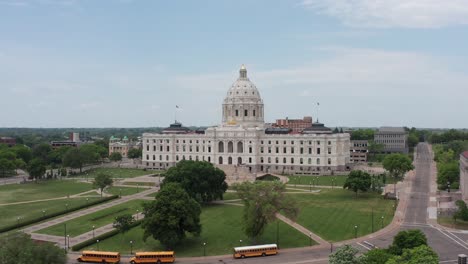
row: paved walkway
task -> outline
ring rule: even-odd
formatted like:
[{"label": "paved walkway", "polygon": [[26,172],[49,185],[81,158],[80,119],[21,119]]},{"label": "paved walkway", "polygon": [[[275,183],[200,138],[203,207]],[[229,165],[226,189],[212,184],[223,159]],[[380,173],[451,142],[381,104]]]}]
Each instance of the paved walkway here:
[{"label": "paved walkway", "polygon": [[[63,247],[64,245],[64,237],[58,236],[53,236],[41,234],[36,234],[35,232],[45,228],[69,221],[82,216],[89,214],[121,204],[132,200],[139,199],[147,199],[146,195],[147,196],[158,191],[160,188],[152,188],[140,192],[136,194],[127,196],[123,196],[122,198],[81,210],[74,212],[58,218],[25,228],[22,231],[31,235],[33,239],[52,242],[57,243]],[[92,237],[92,231],[85,233],[80,235],[76,237],[70,238],[70,245],[80,243]],[[108,232],[113,229],[112,224],[104,226],[94,230],[94,235],[96,236]],[[143,217],[140,213],[137,218]],[[137,215],[134,215],[136,219]],[[155,199],[150,197],[148,198]]]}]

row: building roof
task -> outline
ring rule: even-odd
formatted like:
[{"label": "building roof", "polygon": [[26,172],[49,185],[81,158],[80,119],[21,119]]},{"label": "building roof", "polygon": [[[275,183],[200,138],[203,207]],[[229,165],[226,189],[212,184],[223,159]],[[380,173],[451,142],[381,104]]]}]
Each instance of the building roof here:
[{"label": "building roof", "polygon": [[330,128],[326,127],[325,127],[323,123],[315,122],[317,123],[313,123],[311,127],[308,127],[303,130],[303,133],[308,134],[319,134],[328,133],[332,133],[332,131]]},{"label": "building roof", "polygon": [[183,127],[181,123],[177,122],[174,123],[169,125],[171,126],[167,127],[169,128],[164,128],[162,131],[162,133],[167,134],[179,134],[191,132],[191,131],[189,128],[185,127]]},{"label": "building roof", "polygon": [[402,127],[380,127],[378,130],[379,133],[406,133],[405,129]]}]

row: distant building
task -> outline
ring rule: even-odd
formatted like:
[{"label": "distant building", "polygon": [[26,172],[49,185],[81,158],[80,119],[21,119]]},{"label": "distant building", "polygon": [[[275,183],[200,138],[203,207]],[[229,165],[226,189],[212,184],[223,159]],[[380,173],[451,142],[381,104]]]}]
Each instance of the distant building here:
[{"label": "distant building", "polygon": [[312,117],[308,116],[306,116],[302,119],[287,119],[289,118],[282,119],[278,119],[277,118],[276,123],[272,124],[272,127],[283,128],[287,128],[291,129],[291,132],[295,133],[299,133],[303,131],[306,127],[307,128],[311,127],[313,122]]},{"label": "distant building", "polygon": [[75,142],[80,142],[80,137],[79,133],[75,132],[71,132],[70,135],[70,141]]},{"label": "distant building", "polygon": [[57,141],[51,141],[50,144],[53,149],[56,149],[64,146],[77,147],[83,143],[80,139],[79,133],[73,132],[72,131],[69,135],[69,140]]},{"label": "distant building", "polygon": [[368,148],[368,141],[366,140],[351,140],[350,149],[350,161],[353,163],[363,163],[367,162]]},{"label": "distant building", "polygon": [[112,136],[109,140],[109,155],[110,155],[115,152],[121,153],[122,157],[128,157],[128,151],[133,148],[137,148],[141,147],[141,142],[134,142],[130,141],[126,135],[122,138],[123,139]]},{"label": "distant building", "polygon": [[464,151],[460,156],[460,189],[462,193],[462,199],[466,201],[468,200],[468,151]]},{"label": "distant building", "polygon": [[374,136],[374,141],[379,144],[383,144],[384,148],[383,152],[388,153],[393,153],[397,152],[402,153],[409,153],[408,140],[408,134],[403,127],[380,127]]},{"label": "distant building", "polygon": [[9,147],[13,147],[12,146],[16,145],[16,139],[11,137],[0,137],[0,144],[5,144],[9,146]]}]

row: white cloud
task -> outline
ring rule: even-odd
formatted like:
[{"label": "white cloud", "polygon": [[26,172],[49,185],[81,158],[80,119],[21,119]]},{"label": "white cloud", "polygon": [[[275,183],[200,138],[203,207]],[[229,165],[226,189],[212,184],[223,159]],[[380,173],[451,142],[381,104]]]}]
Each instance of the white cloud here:
[{"label": "white cloud", "polygon": [[417,28],[436,28],[454,25],[464,25],[468,24],[468,0],[370,0],[303,0],[302,5],[318,13],[327,15],[338,18],[346,25],[354,27],[394,27]]}]

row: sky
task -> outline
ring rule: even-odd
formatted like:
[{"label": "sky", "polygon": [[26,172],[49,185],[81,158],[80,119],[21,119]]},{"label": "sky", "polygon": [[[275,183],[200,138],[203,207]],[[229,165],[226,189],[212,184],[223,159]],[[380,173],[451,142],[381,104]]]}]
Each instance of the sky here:
[{"label": "sky", "polygon": [[185,0],[112,0],[0,0],[0,127],[142,127],[167,126],[176,119],[187,126],[211,126],[221,123],[222,103],[231,84],[237,79],[240,66],[246,64],[249,78],[259,89],[265,105],[265,122],[281,118],[300,118],[311,115],[327,126],[363,127],[400,126],[434,128],[468,128],[468,0],[254,0]]}]

